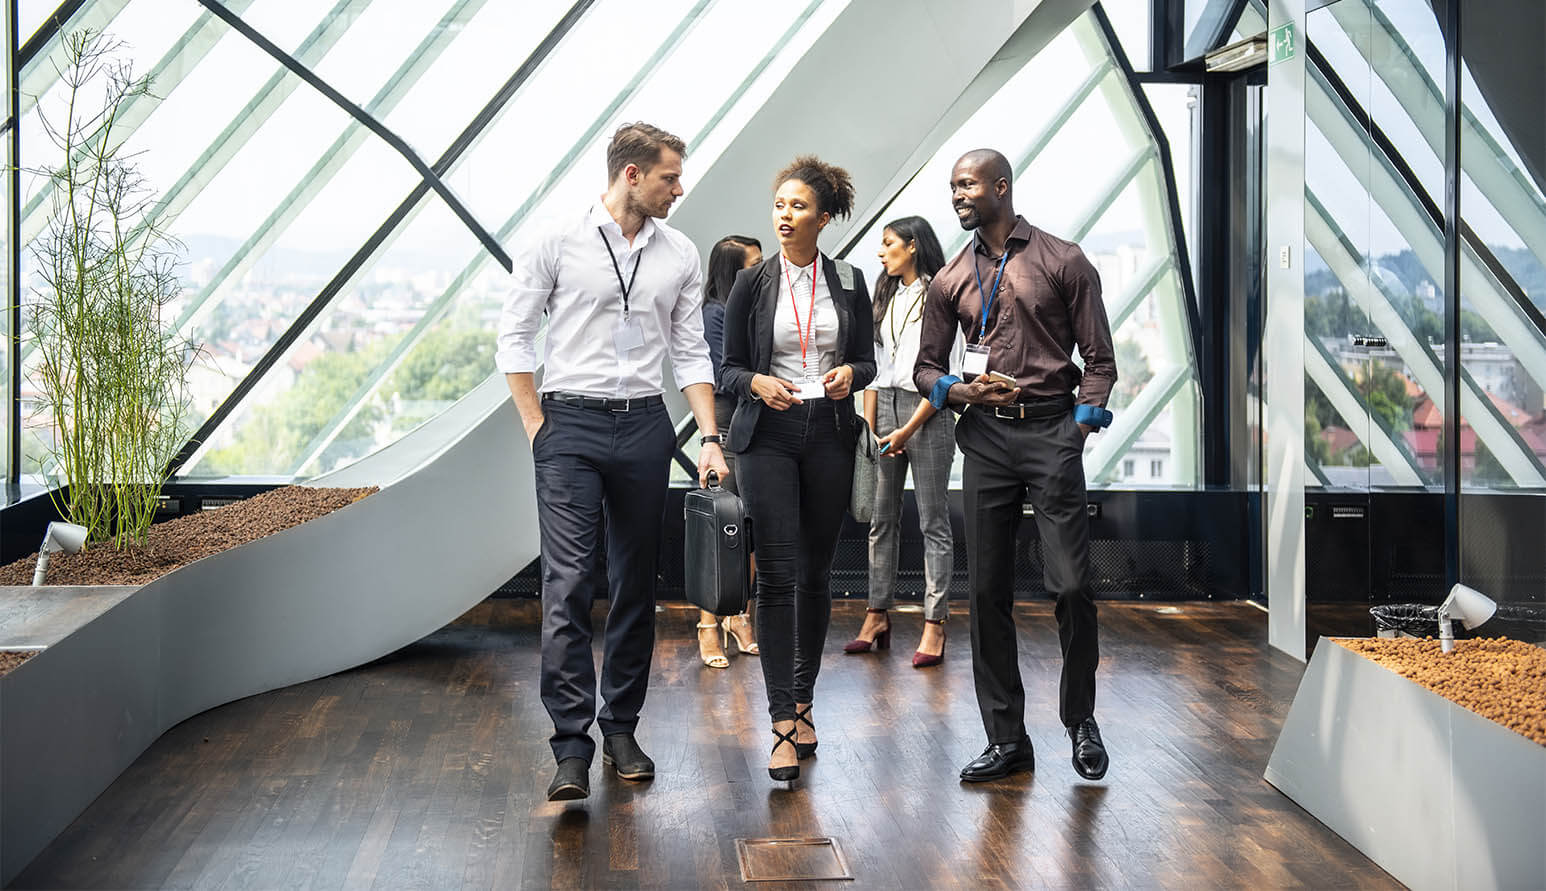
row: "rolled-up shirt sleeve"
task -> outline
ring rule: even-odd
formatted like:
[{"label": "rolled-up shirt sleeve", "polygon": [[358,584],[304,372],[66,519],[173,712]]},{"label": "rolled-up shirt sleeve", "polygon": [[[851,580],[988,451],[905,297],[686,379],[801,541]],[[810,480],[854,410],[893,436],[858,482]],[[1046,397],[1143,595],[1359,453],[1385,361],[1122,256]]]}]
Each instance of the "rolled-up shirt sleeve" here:
[{"label": "rolled-up shirt sleeve", "polygon": [[939,379],[951,373],[950,363],[955,352],[958,327],[955,308],[945,294],[937,276],[930,283],[924,302],[920,332],[919,350],[913,373],[914,384],[922,398],[929,399]]},{"label": "rolled-up shirt sleeve", "polygon": [[501,373],[528,373],[536,371],[538,363],[535,344],[557,277],[560,233],[553,229],[547,229],[523,246],[514,259],[512,274],[512,290],[501,311],[497,331],[495,363]]},{"label": "rolled-up shirt sleeve", "polygon": [[702,277],[700,256],[695,245],[688,243],[685,252],[689,255],[684,261],[688,270],[672,310],[668,353],[674,377],[681,389],[699,383],[715,384],[715,372],[704,330],[702,314]]},{"label": "rolled-up shirt sleeve", "polygon": [[1073,332],[1084,367],[1078,390],[1078,403],[1092,405],[1104,408],[1117,378],[1117,373],[1112,336],[1106,312],[1098,273],[1082,251],[1076,251],[1066,259],[1060,272],[1061,284],[1068,304]]}]

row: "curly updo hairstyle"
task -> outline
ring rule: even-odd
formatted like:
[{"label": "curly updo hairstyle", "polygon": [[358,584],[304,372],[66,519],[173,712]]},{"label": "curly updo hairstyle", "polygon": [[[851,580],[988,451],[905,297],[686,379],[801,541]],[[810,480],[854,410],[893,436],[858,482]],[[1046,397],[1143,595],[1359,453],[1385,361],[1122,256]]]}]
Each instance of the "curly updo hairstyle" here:
[{"label": "curly updo hairstyle", "polygon": [[852,212],[855,194],[850,175],[845,169],[823,161],[815,155],[801,155],[779,173],[774,180],[773,188],[775,192],[784,182],[797,179],[811,189],[817,197],[818,211],[831,214],[835,218],[846,218]]}]

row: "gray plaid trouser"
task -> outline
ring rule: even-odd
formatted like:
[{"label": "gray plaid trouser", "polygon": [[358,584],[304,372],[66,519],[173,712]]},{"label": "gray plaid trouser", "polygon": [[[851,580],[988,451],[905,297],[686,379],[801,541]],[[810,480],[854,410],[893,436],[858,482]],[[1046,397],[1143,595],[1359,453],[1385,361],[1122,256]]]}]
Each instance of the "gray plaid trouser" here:
[{"label": "gray plaid trouser", "polygon": [[[894,602],[894,585],[899,556],[902,497],[909,465],[912,470],[924,544],[925,591],[925,618],[940,622],[948,617],[948,597],[953,565],[952,538],[947,490],[955,450],[953,413],[948,410],[934,414],[904,446],[904,452],[896,457],[880,456],[877,469],[876,501],[869,534],[869,608],[890,609]],[[888,435],[909,419],[921,399],[915,390],[896,388],[878,388],[877,395],[876,436]]]}]

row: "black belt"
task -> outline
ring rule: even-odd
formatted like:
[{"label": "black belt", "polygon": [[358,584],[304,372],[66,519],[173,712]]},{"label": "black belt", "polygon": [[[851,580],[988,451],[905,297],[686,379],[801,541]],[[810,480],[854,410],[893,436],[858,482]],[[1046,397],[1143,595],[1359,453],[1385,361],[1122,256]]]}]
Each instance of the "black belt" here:
[{"label": "black belt", "polygon": [[612,398],[594,397],[560,391],[544,392],[541,399],[579,408],[617,412],[624,412],[656,405],[664,405],[663,397],[659,394],[632,398]]},{"label": "black belt", "polygon": [[995,406],[982,405],[978,407],[987,410],[988,415],[997,419],[1016,421],[1032,419],[1046,419],[1068,414],[1073,409],[1073,400],[1071,396],[1055,396],[1029,399],[1009,405]]}]

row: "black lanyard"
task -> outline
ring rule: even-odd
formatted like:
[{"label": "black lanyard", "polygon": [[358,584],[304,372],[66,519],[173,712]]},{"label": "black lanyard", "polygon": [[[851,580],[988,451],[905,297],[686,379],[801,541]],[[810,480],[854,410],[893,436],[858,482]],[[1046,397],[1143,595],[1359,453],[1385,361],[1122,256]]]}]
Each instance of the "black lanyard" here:
[{"label": "black lanyard", "polygon": [[[903,314],[902,328],[903,334],[911,320],[912,312],[920,306],[927,291],[926,283],[919,287],[917,296],[912,304]],[[896,320],[893,306],[892,311],[888,312],[888,323],[892,337],[891,354],[894,361],[900,346],[900,336],[896,329]],[[920,277],[915,282],[919,281]]]},{"label": "black lanyard", "polygon": [[624,320],[628,319],[630,314],[629,299],[632,287],[637,278],[638,267],[642,258],[642,247],[636,254],[632,272],[629,280],[625,283],[616,257],[600,225],[597,230],[612,262],[614,270],[623,298],[623,304]]}]

